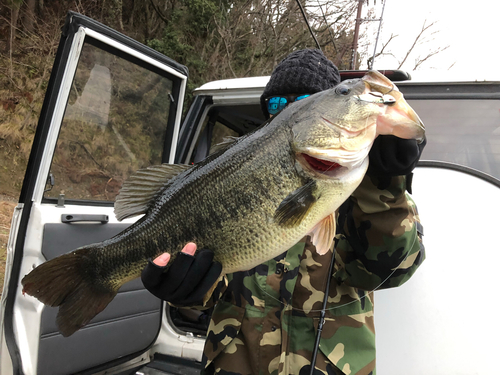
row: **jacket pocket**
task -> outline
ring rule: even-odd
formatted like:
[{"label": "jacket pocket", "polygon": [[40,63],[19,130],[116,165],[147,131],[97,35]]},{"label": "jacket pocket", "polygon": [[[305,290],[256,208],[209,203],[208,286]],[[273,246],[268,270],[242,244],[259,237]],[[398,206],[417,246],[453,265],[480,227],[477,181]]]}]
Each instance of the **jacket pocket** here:
[{"label": "jacket pocket", "polygon": [[204,349],[204,358],[205,366],[207,366],[233,341],[240,331],[244,315],[245,309],[234,305],[228,302],[220,300],[215,307],[208,330],[207,337]]},{"label": "jacket pocket", "polygon": [[325,323],[320,341],[320,351],[338,370],[342,374],[371,374],[375,369],[375,336],[373,331],[369,329],[367,325],[361,323],[347,316],[342,316],[335,319],[327,319]]}]

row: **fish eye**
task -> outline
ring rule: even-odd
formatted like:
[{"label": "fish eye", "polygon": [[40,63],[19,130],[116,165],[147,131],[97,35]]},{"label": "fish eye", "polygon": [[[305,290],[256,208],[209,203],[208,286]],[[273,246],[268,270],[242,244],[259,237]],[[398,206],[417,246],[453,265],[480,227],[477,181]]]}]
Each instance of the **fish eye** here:
[{"label": "fish eye", "polygon": [[338,86],[335,90],[336,93],[340,95],[348,95],[350,93],[350,89],[347,87],[343,85],[342,86]]}]

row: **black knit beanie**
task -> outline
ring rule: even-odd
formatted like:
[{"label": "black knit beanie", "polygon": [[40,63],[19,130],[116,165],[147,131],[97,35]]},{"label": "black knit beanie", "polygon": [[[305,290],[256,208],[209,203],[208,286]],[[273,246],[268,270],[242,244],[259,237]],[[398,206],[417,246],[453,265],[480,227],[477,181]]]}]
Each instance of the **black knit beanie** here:
[{"label": "black knit beanie", "polygon": [[260,99],[262,110],[267,119],[269,116],[265,99],[275,95],[302,94],[313,94],[333,87],[340,83],[340,75],[336,66],[329,60],[326,57],[320,49],[305,49],[291,53],[276,66],[264,91]]}]

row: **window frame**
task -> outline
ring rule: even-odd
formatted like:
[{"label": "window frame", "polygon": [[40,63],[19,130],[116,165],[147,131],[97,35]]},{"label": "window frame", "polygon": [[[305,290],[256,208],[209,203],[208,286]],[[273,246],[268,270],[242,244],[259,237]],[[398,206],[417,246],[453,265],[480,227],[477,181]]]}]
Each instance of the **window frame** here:
[{"label": "window frame", "polygon": [[[172,80],[172,95],[174,99],[171,105],[163,151],[162,162],[173,163],[175,159],[176,148],[182,114],[182,106],[187,83],[188,72],[187,68],[136,41],[98,23],[86,17],[70,12],[61,39],[58,52],[42,109],[20,197],[20,202],[24,203],[32,200],[36,202],[53,203],[58,199],[42,197],[47,183],[45,178],[37,176],[49,176],[50,167],[73,81],[82,49],[86,42],[154,72],[162,72],[162,75]],[[106,201],[80,200],[67,200],[68,203],[102,206],[108,206],[114,203]]]},{"label": "window frame", "polygon": [[[80,26],[75,36],[72,53],[69,57],[67,67],[61,83],[61,87],[49,126],[48,142],[45,152],[42,157],[40,173],[49,175],[55,153],[56,145],[63,125],[68,102],[75,75],[78,69],[79,58],[84,47],[89,45],[133,64],[167,79],[172,82],[172,95],[165,133],[161,163],[173,163],[177,144],[172,140],[177,139],[180,126],[180,120],[176,121],[180,116],[181,109],[178,104],[182,103],[181,96],[184,92],[185,84],[179,77],[179,73],[167,66],[161,64],[155,60],[90,29]],[[65,198],[65,202],[69,204],[81,204],[97,206],[112,206],[115,202],[104,200],[80,199]],[[35,201],[54,204],[58,198],[44,196],[45,185],[43,181],[39,179],[39,185],[35,187]]]}]

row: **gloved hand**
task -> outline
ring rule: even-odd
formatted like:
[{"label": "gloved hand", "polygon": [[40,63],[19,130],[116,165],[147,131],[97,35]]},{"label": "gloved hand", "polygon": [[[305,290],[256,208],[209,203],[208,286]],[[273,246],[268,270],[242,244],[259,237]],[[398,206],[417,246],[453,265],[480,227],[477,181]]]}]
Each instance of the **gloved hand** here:
[{"label": "gloved hand", "polygon": [[195,256],[196,245],[190,242],[176,257],[165,272],[165,268],[170,258],[168,252],[155,259],[154,262],[150,260],[142,272],[141,277],[143,284],[152,294],[161,299],[169,302],[177,306],[195,306],[202,305],[204,296],[217,280],[221,273],[222,269],[222,265],[218,262],[213,261],[214,253],[210,250],[206,249],[202,249]]},{"label": "gloved hand", "polygon": [[391,178],[395,176],[407,176],[407,189],[411,194],[411,173],[416,166],[423,150],[426,144],[426,138],[420,143],[413,139],[403,139],[390,135],[383,135],[376,138],[369,154],[369,165],[367,175],[372,177],[376,177],[379,181],[378,188],[383,189],[387,188],[390,184]]},{"label": "gloved hand", "polygon": [[369,154],[369,166],[367,174],[373,176],[384,177],[389,176],[389,177],[406,175],[412,172],[416,165],[426,144],[426,138],[419,144],[415,139],[403,139],[390,135],[383,135],[376,138]]}]

